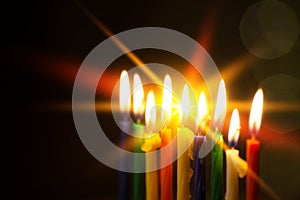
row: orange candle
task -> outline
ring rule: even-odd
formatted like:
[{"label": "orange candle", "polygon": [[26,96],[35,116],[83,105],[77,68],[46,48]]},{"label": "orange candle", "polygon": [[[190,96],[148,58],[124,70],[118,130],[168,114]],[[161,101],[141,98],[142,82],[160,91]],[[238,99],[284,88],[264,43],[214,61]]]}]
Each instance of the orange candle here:
[{"label": "orange candle", "polygon": [[[164,81],[163,95],[162,104],[162,119],[164,120],[165,124],[164,128],[161,131],[161,146],[162,148],[168,144],[169,144],[172,139],[172,133],[170,128],[167,128],[167,123],[168,125],[171,118],[172,108],[172,86],[171,79],[169,75],[166,75]],[[169,166],[163,167],[161,168],[160,177],[160,186],[161,200],[172,200],[173,198],[172,187],[172,172],[173,174],[172,164],[167,165]],[[169,151],[162,151],[161,154],[161,164],[165,163],[172,158],[172,152],[171,150]]]},{"label": "orange candle", "polygon": [[247,140],[246,145],[246,156],[248,164],[248,170],[246,182],[246,199],[249,200],[257,200],[259,197],[259,188],[257,180],[257,178],[254,178],[259,176],[259,154],[260,142],[255,138],[258,134],[260,129],[261,123],[263,104],[263,93],[262,89],[259,89],[256,93],[253,100],[250,114],[249,123],[249,128],[251,137],[252,138]]}]

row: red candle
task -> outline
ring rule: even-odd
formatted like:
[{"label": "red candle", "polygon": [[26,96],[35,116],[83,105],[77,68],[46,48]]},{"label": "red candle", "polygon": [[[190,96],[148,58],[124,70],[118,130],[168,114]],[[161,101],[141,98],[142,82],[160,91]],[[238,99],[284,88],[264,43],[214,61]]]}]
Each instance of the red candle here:
[{"label": "red candle", "polygon": [[246,181],[246,200],[257,200],[259,197],[259,187],[258,183],[259,169],[259,153],[260,143],[256,138],[259,132],[259,131],[261,124],[262,113],[263,105],[263,93],[262,89],[259,89],[256,93],[253,100],[250,114],[249,123],[249,129],[251,137],[251,139],[248,139],[246,143],[246,154],[248,165],[248,171]]}]

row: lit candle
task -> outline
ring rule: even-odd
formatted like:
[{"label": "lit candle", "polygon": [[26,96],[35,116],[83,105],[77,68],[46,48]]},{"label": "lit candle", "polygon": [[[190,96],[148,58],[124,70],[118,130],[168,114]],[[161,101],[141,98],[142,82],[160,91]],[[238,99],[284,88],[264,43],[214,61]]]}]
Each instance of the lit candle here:
[{"label": "lit candle", "polygon": [[182,126],[183,127],[178,128],[177,141],[177,148],[179,156],[177,162],[177,200],[188,200],[191,198],[190,187],[190,180],[193,174],[193,170],[191,168],[190,164],[190,160],[193,159],[192,145],[191,145],[193,140],[194,134],[191,130],[185,127],[184,126],[184,122],[186,122],[189,112],[190,106],[190,101],[189,96],[188,89],[187,85],[185,85],[183,90],[181,102],[181,106],[180,119]]},{"label": "lit candle", "polygon": [[226,156],[226,189],[225,200],[238,200],[239,198],[239,189],[238,176],[241,178],[245,176],[247,172],[247,166],[246,162],[239,158],[239,151],[233,148],[237,145],[237,143],[239,135],[240,125],[239,114],[237,109],[234,109],[231,118],[228,135],[228,145],[232,148],[225,150]]},{"label": "lit candle", "polygon": [[[142,118],[144,111],[144,93],[141,80],[138,74],[134,74],[133,81],[133,112],[135,116],[136,120],[137,123],[133,123],[133,129],[135,138],[134,139],[134,152],[137,153],[142,153],[141,146],[143,142],[142,138],[144,133],[144,126],[141,124]],[[143,173],[134,173],[133,176],[133,199],[136,200],[140,200],[145,198],[145,174]],[[138,168],[138,167],[141,163],[135,157],[134,162],[134,167]],[[141,161],[144,162],[146,161]]]},{"label": "lit candle", "polygon": [[258,134],[260,129],[261,123],[263,104],[263,93],[262,89],[259,89],[256,93],[253,100],[251,109],[250,113],[249,124],[249,129],[251,137],[251,139],[248,139],[246,143],[246,156],[248,164],[248,167],[249,171],[246,180],[246,199],[249,200],[254,200],[258,199],[259,193],[259,189],[257,180],[253,177],[259,175],[259,154],[260,142],[255,138]]},{"label": "lit candle", "polygon": [[198,102],[198,110],[196,122],[196,134],[194,138],[194,199],[197,200],[205,200],[206,198],[206,190],[205,169],[205,158],[199,158],[199,153],[203,143],[206,139],[205,133],[207,126],[206,127],[207,120],[207,116],[208,112],[207,108],[206,97],[204,92],[201,92]]},{"label": "lit candle", "polygon": [[[172,111],[172,84],[171,79],[169,75],[166,75],[164,80],[164,84],[162,100],[162,119],[165,120],[165,125],[161,131],[161,147],[165,146],[171,141],[172,137],[171,129],[166,126],[170,123],[170,122]],[[161,168],[160,175],[160,183],[161,191],[160,189],[161,196],[161,200],[168,200],[173,199],[172,182],[172,164],[167,165],[169,166],[164,167]],[[163,163],[166,163],[171,160],[172,156],[172,152],[171,150],[169,151],[161,151],[161,160],[162,166],[164,166]]]},{"label": "lit candle", "polygon": [[[130,86],[128,74],[126,70],[122,70],[120,78],[119,84],[120,82],[119,101],[120,111],[122,116],[122,120],[120,122],[121,130],[120,141],[120,145],[123,149],[125,147],[126,137],[126,131],[129,131],[131,123],[128,119],[129,115],[131,102],[130,93]],[[128,173],[120,171],[120,176],[119,198],[121,200],[128,200],[129,198],[128,187],[129,183],[128,178]],[[123,159],[125,158],[121,158],[121,164],[122,166],[124,161]]]},{"label": "lit candle", "polygon": [[225,84],[223,78],[220,82],[218,92],[217,100],[212,123],[213,123],[212,126],[214,133],[212,133],[212,138],[215,143],[216,141],[216,143],[213,148],[211,153],[212,157],[211,183],[211,189],[210,196],[211,200],[220,200],[224,198],[223,195],[223,178],[222,174],[223,158],[223,136],[221,132],[220,132],[225,118],[226,112],[226,97]]},{"label": "lit candle", "polygon": [[[150,91],[147,96],[145,116],[146,127],[147,131],[145,141],[141,148],[145,153],[154,151],[161,146],[161,139],[158,133],[152,133],[154,129],[156,117],[155,102],[153,91]],[[146,171],[147,169],[146,178],[146,200],[157,200],[159,199],[158,192],[158,172],[156,171],[147,172],[149,171],[147,170],[153,168],[153,166],[157,167],[158,163],[157,154],[152,154],[154,155],[150,157],[150,155],[146,155]]]}]

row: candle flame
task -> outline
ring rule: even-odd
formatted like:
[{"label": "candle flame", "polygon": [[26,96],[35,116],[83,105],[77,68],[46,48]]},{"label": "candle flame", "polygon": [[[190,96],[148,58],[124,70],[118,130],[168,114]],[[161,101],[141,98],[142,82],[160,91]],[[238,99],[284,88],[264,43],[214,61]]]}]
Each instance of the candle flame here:
[{"label": "candle flame", "polygon": [[171,118],[172,110],[172,84],[170,76],[167,74],[164,79],[164,84],[162,100],[162,117],[163,121],[165,121],[167,125],[168,124]]},{"label": "candle flame", "polygon": [[133,81],[133,113],[135,114],[136,118],[141,118],[141,117],[144,113],[144,92],[143,87],[140,76],[138,74],[134,74]]},{"label": "candle flame", "polygon": [[228,142],[229,146],[232,146],[231,144],[233,143],[233,146],[235,146],[237,145],[238,140],[240,132],[240,122],[239,113],[237,109],[235,108],[232,113],[232,114],[229,127],[228,136]]},{"label": "candle flame", "polygon": [[262,89],[259,89],[256,93],[253,99],[252,103],[251,112],[250,110],[249,127],[250,133],[253,137],[255,135],[257,136],[259,132],[261,124],[262,115],[263,105],[263,93]]},{"label": "candle flame", "polygon": [[182,123],[182,121],[186,121],[188,117],[190,106],[190,101],[188,88],[187,84],[185,84],[183,89],[182,96],[180,104],[181,108],[180,113],[179,122]]},{"label": "candle flame", "polygon": [[[198,109],[196,121],[196,128],[197,130],[199,126],[202,126],[202,122],[203,122],[208,113],[208,111],[206,99],[205,93],[202,91],[200,94],[200,96],[198,102]],[[201,127],[201,129],[203,129],[206,127]]]},{"label": "candle flame", "polygon": [[119,101],[120,111],[123,113],[129,113],[130,109],[131,102],[130,93],[130,86],[128,74],[126,70],[123,70],[121,73],[120,78],[120,82]]},{"label": "candle flame", "polygon": [[219,84],[218,94],[217,99],[216,105],[214,113],[213,122],[213,128],[216,129],[221,130],[221,128],[222,128],[226,113],[226,93],[224,80],[222,79]]},{"label": "candle flame", "polygon": [[154,125],[155,127],[156,115],[155,100],[154,96],[154,92],[152,90],[148,93],[146,103],[145,117],[145,121],[147,129],[149,129],[153,128]]}]

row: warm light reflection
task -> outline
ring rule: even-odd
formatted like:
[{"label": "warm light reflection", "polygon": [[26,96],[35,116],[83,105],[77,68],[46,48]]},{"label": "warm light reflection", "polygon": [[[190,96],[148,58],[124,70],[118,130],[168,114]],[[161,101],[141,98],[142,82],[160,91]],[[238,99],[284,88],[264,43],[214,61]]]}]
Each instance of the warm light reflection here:
[{"label": "warm light reflection", "polygon": [[146,128],[151,130],[152,127],[155,126],[156,118],[155,100],[154,94],[152,90],[148,93],[146,103],[145,118]]},{"label": "warm light reflection", "polygon": [[128,74],[126,70],[123,70],[120,76],[120,85],[119,90],[120,88],[119,95],[119,101],[120,111],[124,113],[129,113],[130,109],[131,102],[130,93],[130,86]]},{"label": "warm light reflection", "polygon": [[[80,63],[72,64],[68,62],[62,63],[54,63],[53,59],[47,57],[38,60],[35,54],[32,58],[34,64],[38,70],[43,69],[41,71],[47,75],[52,74],[57,80],[57,74],[62,81],[67,81],[72,85],[76,75],[77,68],[73,69],[75,65],[79,67]],[[231,80],[235,78],[237,74],[243,72],[243,69],[248,66],[254,61],[253,56],[245,59],[240,59],[242,62],[235,62],[222,68],[226,70],[221,72],[222,76],[227,80]],[[288,103],[284,102],[280,103],[276,102],[268,102],[264,107],[268,109],[267,111],[271,112],[275,111],[279,112],[300,110],[299,104],[295,103]],[[111,102],[102,101],[98,102],[90,102],[82,103],[82,110],[85,111],[96,109],[97,112],[110,112],[111,108]],[[49,104],[33,105],[45,109],[56,109],[69,112],[72,108],[72,104],[69,102],[66,103],[62,102],[56,103],[50,102]],[[129,111],[131,102],[130,98],[120,94],[119,102],[114,105],[122,111],[122,112]],[[82,9],[83,11],[97,26],[101,30],[109,37],[113,35],[103,24],[86,9]],[[255,174],[250,172],[247,174],[253,176],[264,190],[272,197],[277,200],[276,195],[267,184]],[[105,91],[108,96],[113,89],[111,81],[114,77],[117,81],[116,73],[111,73],[109,77],[105,77],[106,79],[104,82],[106,87],[100,90],[102,96],[105,88]],[[82,80],[82,84],[88,89],[90,88],[89,77],[97,73],[88,71],[86,75],[87,79]],[[134,61],[138,65],[143,65],[142,61],[135,56],[132,52],[128,52],[126,55]],[[141,68],[154,80],[159,84],[159,79],[151,73],[151,72],[144,64]],[[251,102],[246,102],[240,101],[236,102],[243,105],[244,112],[250,106]],[[123,50],[127,51],[128,49],[118,40],[113,41]],[[130,92],[129,80],[127,86],[122,88]],[[252,126],[253,129],[258,126],[256,122]],[[237,106],[235,102],[231,102],[231,105]],[[290,137],[280,137],[280,139],[286,139]],[[218,102],[215,111],[218,111]],[[227,145],[222,145],[225,150]],[[214,119],[217,119],[215,112]],[[124,90],[120,87],[120,92]],[[43,68],[39,67],[41,66],[46,66]],[[119,82],[121,83],[122,77]],[[121,85],[125,86],[124,84],[120,84]]]},{"label": "warm light reflection", "polygon": [[[208,114],[208,110],[207,106],[206,97],[204,92],[201,92],[198,102],[198,109],[196,121],[196,129],[200,126],[207,115]],[[203,126],[202,128],[204,128]]]},{"label": "warm light reflection", "polygon": [[172,110],[172,84],[170,76],[167,74],[164,79],[164,85],[162,99],[162,118],[164,122],[165,120],[167,124],[168,124],[171,118]]},{"label": "warm light reflection", "polygon": [[235,108],[232,113],[231,119],[230,122],[228,134],[228,145],[231,146],[236,146],[237,144],[240,132],[240,122],[239,113],[237,109]]},{"label": "warm light reflection", "polygon": [[133,113],[134,113],[136,118],[141,118],[141,117],[144,113],[144,92],[143,87],[140,76],[138,74],[134,74],[133,81]]},{"label": "warm light reflection", "polygon": [[263,105],[263,93],[262,89],[259,89],[256,93],[253,99],[253,100],[250,113],[249,123],[249,127],[250,133],[253,137],[255,135],[257,136],[259,132],[261,124],[262,115]]},{"label": "warm light reflection", "polygon": [[220,130],[221,130],[225,118],[226,112],[226,93],[224,80],[222,79],[219,84],[218,94],[217,99],[216,105],[214,113],[213,122],[213,128]]},{"label": "warm light reflection", "polygon": [[188,117],[189,112],[190,108],[190,100],[188,88],[187,84],[185,84],[183,89],[182,96],[180,104],[181,107],[180,112],[179,123],[182,124],[180,123],[185,123]]}]

